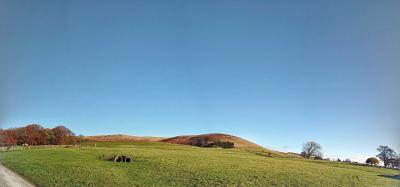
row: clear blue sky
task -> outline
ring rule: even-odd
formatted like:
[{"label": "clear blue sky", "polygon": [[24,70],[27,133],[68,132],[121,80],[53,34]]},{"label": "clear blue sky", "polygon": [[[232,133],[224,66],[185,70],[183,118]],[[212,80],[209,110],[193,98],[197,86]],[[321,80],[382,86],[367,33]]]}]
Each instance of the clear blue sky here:
[{"label": "clear blue sky", "polygon": [[362,160],[368,156],[376,155],[376,147],[381,144],[388,145],[400,151],[400,0],[368,1],[163,1],[58,1],[54,0],[40,1],[0,0],[0,124],[2,128],[21,126],[31,123],[38,123],[48,128],[62,123],[78,134],[90,135],[119,133],[137,135],[166,136],[220,132],[240,136],[277,150],[299,152],[302,144],[310,139],[322,144],[325,156],[357,159]]}]

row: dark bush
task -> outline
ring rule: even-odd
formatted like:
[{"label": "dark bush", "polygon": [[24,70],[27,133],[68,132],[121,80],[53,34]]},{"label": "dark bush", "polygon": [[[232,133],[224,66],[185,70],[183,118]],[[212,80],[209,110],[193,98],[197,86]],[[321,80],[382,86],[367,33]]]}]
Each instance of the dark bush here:
[{"label": "dark bush", "polygon": [[234,148],[234,143],[230,142],[226,141],[228,142],[216,142],[214,143],[216,147],[229,148]]},{"label": "dark bush", "polygon": [[208,147],[209,143],[208,143],[207,139],[201,138],[194,138],[190,140],[189,143],[189,144],[193,146],[204,147]]},{"label": "dark bush", "polygon": [[200,147],[213,147],[230,148],[234,148],[234,144],[233,142],[225,141],[210,141],[206,138],[201,137],[197,138],[197,137],[195,138],[191,138],[189,141],[189,145]]}]

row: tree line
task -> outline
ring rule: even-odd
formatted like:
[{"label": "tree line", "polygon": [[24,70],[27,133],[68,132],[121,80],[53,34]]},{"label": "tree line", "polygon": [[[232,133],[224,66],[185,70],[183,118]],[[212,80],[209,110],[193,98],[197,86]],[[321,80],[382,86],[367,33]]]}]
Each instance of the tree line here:
[{"label": "tree line", "polygon": [[[377,149],[379,153],[376,157],[372,157],[368,158],[365,162],[367,164],[376,166],[380,164],[380,159],[383,163],[384,168],[400,168],[400,154],[398,154],[391,148],[387,146],[380,145]],[[322,146],[316,142],[312,141],[310,141],[304,144],[303,143],[302,151],[300,155],[306,158],[311,159],[322,160],[323,158],[322,150]],[[343,161],[346,162],[351,162],[350,158]],[[341,161],[339,158],[337,161]]]},{"label": "tree line", "polygon": [[72,131],[64,126],[59,126],[52,128],[45,128],[40,125],[36,124],[31,124],[24,127],[16,128],[4,129],[0,129],[0,146],[28,145],[32,146],[37,145],[60,145],[75,144],[80,142],[80,138],[76,136]]}]

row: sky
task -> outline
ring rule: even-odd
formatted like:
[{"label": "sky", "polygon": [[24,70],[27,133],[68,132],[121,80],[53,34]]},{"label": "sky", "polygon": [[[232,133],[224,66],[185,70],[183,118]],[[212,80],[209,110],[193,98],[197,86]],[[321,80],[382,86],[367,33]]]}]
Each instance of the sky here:
[{"label": "sky", "polygon": [[77,134],[89,135],[108,134],[122,134],[169,137],[177,135],[220,132],[243,137],[273,150],[299,152],[303,143],[312,140],[321,143],[325,157],[357,160],[362,162],[368,157],[376,155],[378,145],[387,145],[400,152],[400,10],[400,0],[370,1],[366,0],[358,1],[217,1],[213,0],[197,1],[120,1],[0,0],[0,128],[18,127],[36,123],[49,128],[62,124]]}]

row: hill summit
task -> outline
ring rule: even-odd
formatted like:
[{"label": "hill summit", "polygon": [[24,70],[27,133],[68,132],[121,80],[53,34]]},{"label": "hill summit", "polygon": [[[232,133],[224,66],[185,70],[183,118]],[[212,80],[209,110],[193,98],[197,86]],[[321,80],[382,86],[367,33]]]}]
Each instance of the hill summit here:
[{"label": "hill summit", "polygon": [[297,155],[289,154],[281,152],[268,149],[261,146],[257,144],[239,137],[231,135],[219,133],[208,133],[210,134],[190,135],[185,135],[177,136],[169,138],[157,137],[135,136],[117,134],[115,135],[104,135],[90,136],[86,136],[85,139],[90,141],[105,142],[157,142],[186,145],[202,147],[211,147],[234,148],[239,148],[255,154],[267,156],[292,157],[298,157]]},{"label": "hill summit", "polygon": [[262,148],[262,147],[254,143],[244,139],[234,136],[226,134],[216,133],[210,133],[212,134],[190,135],[178,136],[161,140],[161,142],[177,144],[191,145],[195,146],[204,147],[208,147],[216,144],[227,143],[233,143],[233,147],[242,148]]}]

